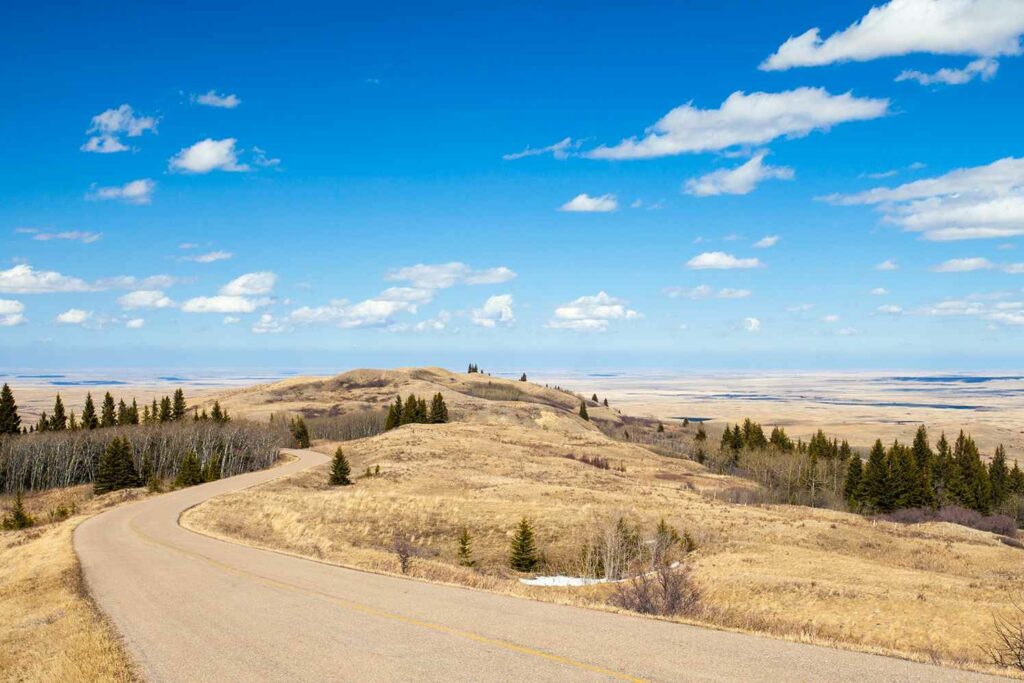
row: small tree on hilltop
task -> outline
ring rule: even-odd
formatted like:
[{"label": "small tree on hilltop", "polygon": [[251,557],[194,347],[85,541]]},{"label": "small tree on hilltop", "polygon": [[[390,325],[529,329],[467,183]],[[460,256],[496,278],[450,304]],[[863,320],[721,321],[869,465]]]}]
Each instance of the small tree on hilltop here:
[{"label": "small tree on hilltop", "polygon": [[59,393],[56,396],[53,415],[50,419],[49,429],[56,431],[64,431],[67,427],[67,417],[63,403]]},{"label": "small tree on hilltop", "polygon": [[333,460],[329,483],[335,486],[343,486],[352,484],[350,477],[350,466],[348,461],[343,452],[343,449],[339,446],[336,451]]},{"label": "small tree on hilltop", "polygon": [[472,556],[472,541],[467,527],[463,527],[460,532],[458,539],[458,562],[461,566],[468,567],[473,567],[476,563]]},{"label": "small tree on hilltop", "polygon": [[585,401],[580,401],[579,417],[586,421],[589,421],[589,416]]},{"label": "small tree on hilltop", "polygon": [[438,391],[433,398],[431,403],[428,421],[435,424],[446,423],[449,421],[448,409],[445,402],[442,394]]},{"label": "small tree on hilltop", "polygon": [[185,417],[186,411],[186,403],[184,394],[182,389],[178,388],[174,393],[172,403],[172,419],[176,421],[181,420]]},{"label": "small tree on hilltop", "polygon": [[514,570],[521,572],[530,572],[535,570],[539,564],[539,559],[533,530],[529,520],[524,517],[519,523],[511,544],[510,561],[510,567]]}]

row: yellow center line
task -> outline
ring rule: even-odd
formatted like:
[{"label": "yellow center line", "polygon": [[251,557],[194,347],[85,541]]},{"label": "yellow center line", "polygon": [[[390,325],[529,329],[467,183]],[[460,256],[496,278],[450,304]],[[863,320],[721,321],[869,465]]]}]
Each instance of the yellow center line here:
[{"label": "yellow center line", "polygon": [[633,683],[646,683],[646,680],[616,671],[502,640],[492,638],[473,632],[447,626],[438,623],[405,616],[341,598],[324,592],[281,581],[232,566],[197,552],[181,548],[139,531],[133,519],[129,524],[132,531],[144,541],[202,561],[229,573],[247,577],[265,585],[292,592],[320,597],[346,609],[364,614],[430,630],[506,650],[542,659],[586,671]]}]

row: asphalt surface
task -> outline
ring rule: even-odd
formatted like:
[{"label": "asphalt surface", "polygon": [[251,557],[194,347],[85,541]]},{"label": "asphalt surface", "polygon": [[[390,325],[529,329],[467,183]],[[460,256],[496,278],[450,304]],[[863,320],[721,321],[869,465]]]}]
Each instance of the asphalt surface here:
[{"label": "asphalt surface", "polygon": [[209,538],[178,526],[182,511],[212,497],[274,479],[326,461],[328,457],[311,451],[288,451],[297,458],[282,466],[181,490],[108,511],[79,525],[73,541],[91,594],[122,635],[142,674],[150,681],[600,681],[962,681],[1005,680],[901,660],[515,598],[466,589],[361,572]]}]

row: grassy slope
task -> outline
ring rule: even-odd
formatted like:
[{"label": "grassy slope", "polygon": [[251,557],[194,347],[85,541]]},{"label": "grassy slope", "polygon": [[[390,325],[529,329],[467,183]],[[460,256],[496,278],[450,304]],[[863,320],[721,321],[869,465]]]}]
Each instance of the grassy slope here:
[{"label": "grassy slope", "polygon": [[[1024,589],[1024,555],[989,534],[944,524],[901,526],[838,512],[797,507],[732,505],[716,498],[723,490],[746,482],[712,474],[693,462],[659,456],[638,446],[616,442],[573,415],[578,400],[561,392],[508,381],[509,389],[527,392],[528,401],[502,402],[478,398],[479,383],[503,381],[431,370],[352,374],[324,381],[293,380],[225,398],[235,412],[263,414],[280,409],[337,412],[389,402],[395,394],[444,392],[458,422],[446,425],[410,425],[377,437],[344,444],[356,472],[379,464],[382,475],[343,489],[326,487],[326,468],[211,501],[186,514],[185,524],[210,533],[356,567],[397,572],[397,561],[388,550],[394,529],[412,538],[423,554],[412,565],[417,576],[577,604],[603,605],[607,588],[543,589],[521,586],[505,567],[510,530],[522,515],[534,520],[540,544],[553,570],[571,571],[581,543],[606,521],[622,514],[650,528],[661,517],[696,537],[695,574],[706,595],[703,619],[710,624],[983,669],[987,662],[980,648],[989,638],[992,610],[1001,608],[1009,591]],[[471,531],[480,572],[456,566],[456,535],[463,525]],[[562,457],[568,453],[605,457],[626,471],[602,470]],[[619,420],[615,414],[600,407],[595,417]]]},{"label": "grassy slope", "polygon": [[[126,681],[136,680],[130,663],[116,634],[89,600],[82,582],[77,558],[72,547],[72,534],[78,523],[107,507],[136,497],[135,492],[120,492],[99,498],[92,497],[89,487],[81,486],[32,496],[25,500],[29,513],[45,523],[47,512],[61,504],[77,506],[79,513],[64,521],[40,525],[26,530],[0,532],[0,644],[0,681],[63,682]],[[11,501],[4,499],[0,504],[5,511]]]}]

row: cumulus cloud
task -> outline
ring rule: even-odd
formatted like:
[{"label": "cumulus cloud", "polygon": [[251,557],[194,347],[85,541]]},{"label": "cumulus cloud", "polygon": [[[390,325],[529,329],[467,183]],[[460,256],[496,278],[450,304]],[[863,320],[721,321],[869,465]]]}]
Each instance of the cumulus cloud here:
[{"label": "cumulus cloud", "polygon": [[790,180],[796,175],[792,168],[783,166],[775,167],[763,163],[767,151],[762,151],[740,166],[729,169],[720,169],[696,178],[688,179],[684,185],[684,193],[700,197],[715,196],[724,194],[737,195],[746,195],[753,191],[760,182],[771,179]]},{"label": "cumulus cloud", "polygon": [[145,320],[141,318],[133,318],[126,321],[125,326],[129,329],[142,329],[145,325]]},{"label": "cumulus cloud", "polygon": [[779,49],[759,66],[763,70],[783,70],[795,67],[817,66],[846,61],[866,61],[884,57],[921,53],[952,55],[973,55],[985,57],[1021,54],[1020,37],[1024,30],[1024,5],[1017,0],[892,0],[886,4],[872,8],[866,15],[845,29],[822,40],[820,28],[813,28],[798,36],[789,38]]},{"label": "cumulus cloud", "polygon": [[0,292],[7,293],[33,294],[67,292],[80,292],[91,291],[95,288],[79,278],[66,276],[54,271],[37,271],[27,264],[19,264],[7,270],[0,270]]},{"label": "cumulus cloud", "polygon": [[780,137],[799,138],[844,122],[873,119],[886,115],[890,102],[886,99],[858,98],[849,93],[833,96],[824,89],[804,87],[778,93],[757,92],[749,94],[739,91],[730,95],[718,109],[698,109],[690,103],[675,108],[647,129],[644,136],[628,138],[613,146],[602,146],[585,153],[586,157],[606,159],[629,159],[652,158],[682,154],[722,150],[741,145],[762,145]]},{"label": "cumulus cloud", "polygon": [[255,324],[254,323],[251,329],[254,334],[276,334],[286,332],[291,330],[291,326],[287,322],[268,313],[263,313]]},{"label": "cumulus cloud", "polygon": [[1016,326],[1024,325],[1024,301],[1016,300],[999,300],[994,303],[982,299],[993,297],[986,296],[981,298],[953,299],[946,299],[915,310],[913,314],[931,317],[975,317],[992,323]]},{"label": "cumulus cloud", "polygon": [[688,289],[680,287],[670,287],[665,290],[666,294],[671,298],[679,298],[683,297],[696,300],[715,298],[722,299],[740,299],[749,297],[751,294],[750,290],[727,288],[717,289],[705,284],[696,287]]},{"label": "cumulus cloud", "polygon": [[241,104],[241,99],[234,94],[219,94],[214,90],[210,90],[203,94],[191,96],[192,101],[198,104],[213,107],[220,108],[233,109]]},{"label": "cumulus cloud", "polygon": [[83,231],[73,231],[47,232],[34,228],[19,228],[15,231],[22,234],[28,234],[32,235],[32,239],[38,241],[51,241],[55,240],[68,241],[76,241],[85,244],[93,243],[101,239],[102,233]]},{"label": "cumulus cloud", "polygon": [[87,201],[102,201],[119,200],[129,204],[144,205],[151,203],[156,184],[152,179],[138,179],[119,186],[99,187],[94,185],[86,196]]},{"label": "cumulus cloud", "polygon": [[888,315],[899,315],[903,313],[903,309],[901,306],[892,304],[878,306],[876,310],[880,313]]},{"label": "cumulus cloud", "polygon": [[895,78],[896,82],[913,80],[922,85],[944,84],[949,85],[960,85],[968,83],[979,77],[984,81],[989,81],[996,75],[999,65],[996,60],[984,58],[970,62],[962,69],[950,68],[943,68],[930,74],[915,70],[904,70]]},{"label": "cumulus cloud", "polygon": [[109,109],[93,117],[89,129],[85,132],[92,135],[81,148],[82,151],[98,153],[113,153],[125,151],[132,149],[121,141],[121,136],[132,137],[138,137],[147,131],[156,132],[158,122],[156,118],[145,116],[137,116],[131,106],[124,104],[115,109]]},{"label": "cumulus cloud", "polygon": [[235,147],[237,141],[234,137],[218,140],[207,138],[183,149],[170,160],[169,165],[170,171],[197,174],[204,174],[216,170],[231,172],[243,172],[251,170],[248,165],[239,163],[238,152]]},{"label": "cumulus cloud", "polygon": [[189,261],[200,263],[210,263],[229,259],[233,257],[233,253],[225,251],[218,250],[193,256],[185,256],[180,260]]},{"label": "cumulus cloud", "polygon": [[755,242],[753,246],[756,248],[769,248],[774,246],[778,243],[781,238],[779,235],[768,235]]},{"label": "cumulus cloud", "polygon": [[217,295],[208,297],[202,296],[189,299],[182,304],[181,311],[188,313],[217,313],[221,314],[242,313],[250,313],[271,303],[271,298],[254,298],[241,296]]},{"label": "cumulus cloud", "polygon": [[607,194],[596,196],[591,196],[585,193],[578,195],[559,207],[559,211],[572,212],[611,212],[617,210],[618,204],[615,194]]},{"label": "cumulus cloud", "polygon": [[435,317],[419,321],[411,328],[416,331],[419,332],[442,331],[446,328],[452,317],[448,311],[442,310]]},{"label": "cumulus cloud", "polygon": [[168,308],[174,306],[174,302],[160,290],[135,290],[118,298],[117,302],[121,307],[126,309],[149,308]]},{"label": "cumulus cloud", "polygon": [[758,318],[752,317],[744,318],[743,325],[745,330],[752,333],[758,333],[761,329],[761,322]]},{"label": "cumulus cloud", "polygon": [[83,324],[91,318],[93,314],[91,311],[87,311],[75,308],[71,308],[55,317],[55,322],[60,324],[77,325]]},{"label": "cumulus cloud", "polygon": [[408,281],[418,288],[433,290],[449,288],[457,284],[475,285],[498,284],[514,279],[517,273],[504,266],[479,270],[475,270],[462,262],[450,262],[443,264],[419,264],[393,270],[386,275],[386,279],[393,281]]},{"label": "cumulus cloud", "polygon": [[220,289],[220,294],[230,296],[247,296],[269,294],[273,289],[277,280],[276,274],[269,271],[261,271],[244,274],[229,282]]},{"label": "cumulus cloud", "polygon": [[487,299],[482,307],[472,310],[470,317],[471,322],[476,325],[488,328],[493,328],[500,325],[505,326],[512,325],[515,321],[513,309],[513,297],[509,294],[491,296]]},{"label": "cumulus cloud", "polygon": [[24,305],[20,301],[7,299],[0,299],[0,326],[5,327],[10,327],[19,325],[25,322],[26,319],[23,314],[25,309]]},{"label": "cumulus cloud", "polygon": [[567,137],[560,141],[551,145],[539,148],[532,148],[528,147],[520,152],[506,154],[502,156],[502,160],[516,160],[528,157],[542,155],[550,153],[554,158],[559,160],[566,159],[569,155],[571,150],[577,148],[580,144],[578,141],[574,143],[571,138]]},{"label": "cumulus cloud", "polygon": [[894,258],[891,258],[879,263],[875,266],[875,270],[882,271],[894,271],[899,269],[898,261]]},{"label": "cumulus cloud", "polygon": [[968,272],[980,270],[991,270],[994,266],[988,259],[981,257],[969,257],[967,258],[961,258],[951,259],[932,267],[931,270],[935,272],[947,273],[956,272]]},{"label": "cumulus cloud", "polygon": [[608,329],[610,321],[639,319],[642,315],[636,311],[628,308],[627,301],[610,296],[603,290],[592,296],[583,296],[555,309],[554,319],[547,324],[548,328],[584,331],[604,331]]},{"label": "cumulus cloud", "polygon": [[686,263],[686,267],[692,269],[746,269],[762,267],[763,264],[756,258],[738,258],[730,254],[719,251],[713,252],[704,252],[692,258]]},{"label": "cumulus cloud", "polygon": [[886,295],[889,293],[887,289],[882,287],[878,287],[871,290],[869,294],[876,296],[881,296]]},{"label": "cumulus cloud", "polygon": [[854,194],[834,194],[821,198],[836,205],[876,205],[883,215],[885,221],[899,226],[908,231],[921,232],[924,238],[933,241],[946,241],[1024,236],[1024,159],[1007,157],[984,166],[961,168],[936,177],[923,179],[894,187],[880,187]]}]

